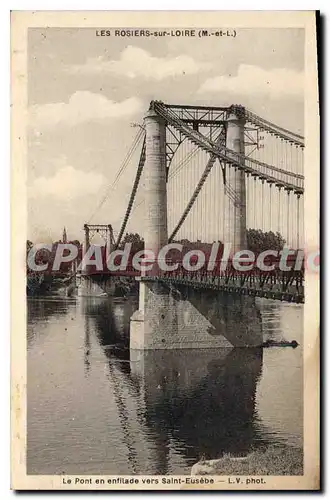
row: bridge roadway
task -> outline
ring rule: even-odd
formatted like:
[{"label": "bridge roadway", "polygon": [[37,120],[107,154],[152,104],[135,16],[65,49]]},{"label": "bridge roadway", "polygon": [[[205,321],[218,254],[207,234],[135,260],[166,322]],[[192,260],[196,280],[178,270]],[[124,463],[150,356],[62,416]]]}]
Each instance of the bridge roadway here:
[{"label": "bridge roadway", "polygon": [[141,277],[141,281],[159,281],[165,284],[188,286],[194,288],[215,290],[242,295],[246,295],[296,303],[304,303],[303,273],[299,271],[294,271],[288,272],[282,271],[254,272],[256,271],[242,272],[233,270],[216,275],[207,271],[198,271],[188,274],[185,270],[180,270],[176,273],[164,273],[163,275],[154,277]]},{"label": "bridge roadway", "polygon": [[234,267],[229,265],[225,270],[219,270],[219,265],[215,265],[215,270],[209,271],[205,266],[197,271],[188,271],[180,263],[175,271],[164,271],[158,268],[156,271],[143,275],[130,264],[125,271],[118,270],[116,271],[98,271],[90,269],[84,274],[99,282],[106,281],[114,277],[127,277],[136,278],[140,281],[145,282],[157,281],[170,286],[175,287],[175,285],[191,287],[197,289],[204,289],[215,290],[242,295],[246,295],[271,299],[295,303],[304,303],[304,270],[294,270],[294,262],[292,262],[292,269],[288,271],[281,270],[277,265],[274,270],[262,271],[257,267],[247,271],[238,271]]}]

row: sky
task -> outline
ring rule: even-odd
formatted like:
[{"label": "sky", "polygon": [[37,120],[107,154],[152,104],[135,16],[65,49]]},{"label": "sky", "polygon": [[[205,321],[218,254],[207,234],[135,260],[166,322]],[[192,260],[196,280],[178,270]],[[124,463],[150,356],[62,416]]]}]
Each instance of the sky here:
[{"label": "sky", "polygon": [[[174,104],[200,104],[218,106],[241,104],[268,120],[300,134],[304,134],[304,29],[239,29],[235,38],[178,38],[104,37],[96,36],[96,29],[84,28],[29,28],[28,40],[28,238],[35,242],[55,241],[61,237],[64,225],[70,240],[83,238],[82,225],[86,222],[112,224],[115,230],[119,229],[136,171],[138,159],[138,150],[113,190],[109,190],[138,130],[134,125],[142,123],[150,101],[155,99]],[[133,228],[143,233],[142,215],[136,211]],[[95,211],[107,192],[108,197],[99,210]]]}]

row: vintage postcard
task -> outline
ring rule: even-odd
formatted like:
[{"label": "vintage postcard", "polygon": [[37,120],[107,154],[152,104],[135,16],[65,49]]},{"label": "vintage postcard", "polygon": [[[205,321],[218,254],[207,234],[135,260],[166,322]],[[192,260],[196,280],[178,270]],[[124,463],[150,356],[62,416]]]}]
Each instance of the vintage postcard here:
[{"label": "vintage postcard", "polygon": [[12,402],[12,488],[16,490],[319,490],[319,111],[316,14],[312,11],[208,12],[15,12],[11,14],[12,136]]}]

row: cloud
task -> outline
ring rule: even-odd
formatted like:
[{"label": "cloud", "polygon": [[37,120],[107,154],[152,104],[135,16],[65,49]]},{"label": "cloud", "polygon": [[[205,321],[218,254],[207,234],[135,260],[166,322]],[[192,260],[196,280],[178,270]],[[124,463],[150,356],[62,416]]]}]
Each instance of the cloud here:
[{"label": "cloud", "polygon": [[32,128],[49,128],[57,125],[74,126],[85,122],[102,120],[114,118],[122,118],[134,115],[143,109],[143,102],[134,96],[120,102],[116,102],[108,99],[105,96],[87,91],[77,91],[69,98],[68,102],[63,102],[49,103],[41,105],[34,105],[29,108],[29,122]]},{"label": "cloud", "polygon": [[106,182],[105,178],[102,174],[89,172],[80,171],[69,165],[65,165],[58,169],[53,177],[40,177],[35,179],[29,189],[29,194],[31,198],[51,198],[68,202],[73,199],[90,195],[97,193]]},{"label": "cloud", "polygon": [[171,58],[154,57],[148,52],[138,47],[128,46],[122,52],[118,60],[107,60],[102,57],[88,59],[85,64],[72,66],[66,69],[71,73],[89,75],[110,73],[125,76],[132,79],[139,77],[159,81],[171,77],[196,74],[211,68],[211,64],[198,61],[187,55],[181,55]]},{"label": "cloud", "polygon": [[278,99],[284,97],[303,98],[304,94],[304,73],[282,68],[276,69],[266,70],[256,66],[248,65],[240,65],[236,76],[219,76],[207,79],[201,86],[198,93],[209,92],[225,92],[235,94],[245,95],[258,94],[267,95],[272,98]]}]

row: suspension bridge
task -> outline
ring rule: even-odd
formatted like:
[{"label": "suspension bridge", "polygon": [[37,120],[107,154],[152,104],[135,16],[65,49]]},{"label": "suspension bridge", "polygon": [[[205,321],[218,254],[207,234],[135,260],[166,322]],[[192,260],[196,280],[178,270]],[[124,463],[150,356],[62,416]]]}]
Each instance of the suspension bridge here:
[{"label": "suspension bridge", "polygon": [[[157,255],[166,244],[178,242],[188,242],[201,246],[219,242],[217,254],[207,256],[216,263],[212,266],[206,264],[197,270],[188,270],[179,262],[175,270],[165,271],[157,267],[139,274],[131,267],[122,274],[136,276],[140,283],[140,307],[131,320],[131,348],[202,347],[223,345],[224,339],[232,345],[260,345],[260,335],[246,326],[243,333],[237,331],[237,322],[228,319],[231,314],[238,314],[241,325],[253,319],[252,305],[255,296],[300,303],[304,301],[304,270],[295,268],[294,263],[283,271],[275,257],[269,270],[260,270],[255,264],[248,270],[238,270],[232,265],[221,268],[223,244],[230,244],[231,255],[247,249],[247,228],[278,233],[285,239],[285,246],[295,255],[303,247],[304,138],[257,115],[242,106],[217,107],[167,104],[160,101],[153,101],[115,180],[115,184],[136,151],[140,150],[135,177],[118,233],[115,238],[111,225],[85,224],[85,250],[90,246],[92,233],[102,233],[109,249],[119,249],[133,216],[144,219],[143,235],[145,248]],[[87,269],[84,276],[91,280],[99,273],[95,269]]]}]

